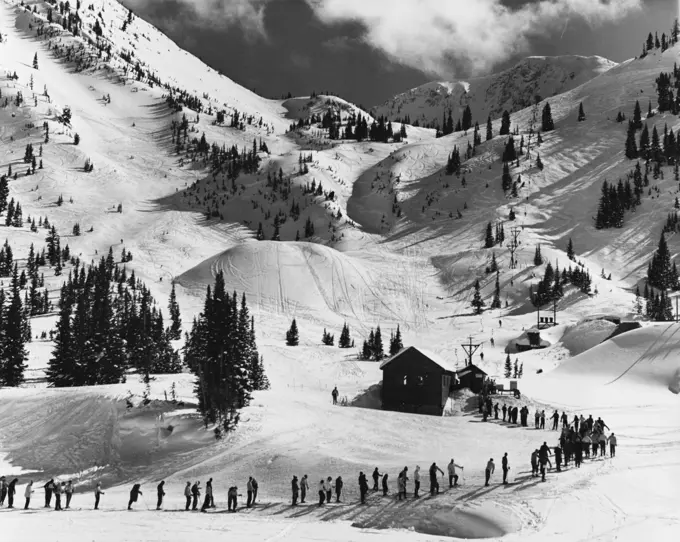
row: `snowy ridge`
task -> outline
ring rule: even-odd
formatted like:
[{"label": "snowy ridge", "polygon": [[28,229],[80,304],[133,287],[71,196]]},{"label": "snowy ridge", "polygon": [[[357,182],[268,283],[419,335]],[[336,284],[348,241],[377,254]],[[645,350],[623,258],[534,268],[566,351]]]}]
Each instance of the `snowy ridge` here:
[{"label": "snowy ridge", "polygon": [[616,63],[599,56],[589,56],[568,55],[555,57],[535,56],[527,57],[512,67],[499,73],[481,77],[472,78],[468,81],[434,82],[428,83],[403,93],[372,109],[374,116],[383,115],[391,119],[402,119],[408,116],[413,124],[416,120],[423,126],[441,126],[442,117],[451,111],[454,121],[461,118],[465,106],[470,106],[473,119],[482,126],[489,114],[493,120],[499,118],[505,109],[512,113],[531,105],[537,96],[546,99],[574,88],[616,66]]}]

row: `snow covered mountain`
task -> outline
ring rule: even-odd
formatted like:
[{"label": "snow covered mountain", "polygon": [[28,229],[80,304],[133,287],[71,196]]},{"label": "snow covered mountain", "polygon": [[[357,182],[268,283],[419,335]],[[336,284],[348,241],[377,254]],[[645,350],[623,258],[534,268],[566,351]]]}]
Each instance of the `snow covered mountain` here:
[{"label": "snow covered mountain", "polygon": [[530,106],[539,101],[570,90],[616,66],[616,62],[597,56],[564,55],[555,57],[533,56],[525,58],[512,67],[501,72],[464,81],[430,82],[398,95],[371,110],[375,116],[384,116],[393,120],[409,118],[412,123],[418,122],[422,126],[442,126],[442,117],[451,111],[454,121],[461,118],[465,106],[470,106],[473,118],[481,125],[489,115],[494,119],[499,118],[505,109],[511,113]]},{"label": "snow covered mountain", "polygon": [[[677,478],[680,325],[647,321],[635,311],[635,296],[679,190],[671,164],[650,168],[639,206],[625,212],[621,227],[596,230],[594,222],[603,180],[625,180],[637,162],[624,157],[626,126],[614,120],[620,111],[632,119],[635,102],[657,105],[656,78],[680,59],[680,45],[617,65],[597,57],[530,58],[504,73],[450,85],[451,97],[436,93],[431,107],[424,97],[373,113],[439,120],[449,98],[458,108],[470,103],[474,120],[512,109],[512,129],[528,142],[535,95],[550,103],[555,126],[508,170],[518,195],[503,192],[501,154],[507,142],[494,119],[493,138],[462,159],[460,175],[445,173],[454,146],[464,153],[473,135],[457,132],[435,140],[434,130],[407,126],[404,140],[329,139],[329,129],[310,119],[331,112],[343,131],[350,117],[365,113],[340,97],[324,96],[266,100],[211,69],[113,0],[96,0],[71,7],[42,2],[0,3],[0,172],[10,170],[8,193],[23,209],[23,222],[6,225],[7,211],[0,213],[1,234],[12,248],[18,275],[29,272],[29,252],[46,248],[44,220],[55,226],[73,256],[94,263],[111,248],[116,264],[143,282],[163,310],[174,283],[185,332],[204,305],[204,294],[219,272],[228,292],[246,293],[271,389],[255,392],[236,429],[218,441],[197,414],[193,373],[153,375],[148,385],[132,370],[121,384],[47,389],[44,374],[56,345],[50,335],[58,324],[60,287],[77,268],[69,258],[63,266],[39,265],[52,309],[32,317],[25,385],[0,388],[0,475],[19,478],[19,497],[32,478],[39,488],[49,477],[77,480],[71,512],[61,515],[43,512],[38,491],[29,511],[0,509],[2,530],[33,541],[68,531],[70,540],[196,540],[229,535],[238,540],[427,542],[475,538],[509,541],[640,540],[652,533],[660,540],[673,540],[679,529]],[[466,360],[460,345],[471,336],[483,346],[473,361],[500,382],[504,380],[505,348],[538,321],[531,298],[549,265],[590,274],[590,294],[569,283],[556,305],[558,325],[541,331],[550,348],[516,354],[523,367],[520,400],[505,396],[500,402],[576,415],[602,416],[620,440],[617,457],[584,461],[582,467],[549,472],[545,485],[529,476],[529,456],[544,441],[557,446],[557,433],[479,420],[473,394],[456,395],[451,413],[439,419],[379,409],[380,364],[358,359],[356,350],[379,324],[385,337],[399,326],[405,344],[426,347],[460,368]],[[465,467],[459,487],[430,498],[404,501],[371,493],[366,507],[358,507],[357,472],[389,472],[392,496],[400,469],[448,463],[453,458]],[[344,504],[290,508],[291,477],[309,473],[312,496],[320,478],[344,476]],[[184,513],[183,484],[213,478],[217,510],[198,515]],[[260,481],[260,505],[226,517],[226,490],[234,484],[242,491],[250,474]],[[484,486],[484,465],[508,452],[511,484]],[[614,326],[597,319],[602,316],[641,320],[642,328],[600,344]],[[680,128],[677,116],[657,111],[643,122],[659,133]],[[325,331],[337,336],[346,323],[357,346],[343,350],[320,342]],[[143,483],[144,496],[131,513],[125,511],[130,483]],[[505,241],[483,248],[489,224],[504,226]],[[98,479],[106,484],[100,512],[91,511],[91,489]],[[153,487],[166,480],[165,511],[153,511]],[[294,317],[300,332],[300,346],[286,346],[284,336]],[[476,280],[487,309],[475,315],[471,308]],[[670,255],[680,253],[677,236],[668,233]],[[515,230],[518,240],[512,267],[508,241]],[[337,385],[344,406],[333,406],[329,393]],[[35,172],[26,158],[29,143],[36,159]],[[500,307],[490,309],[498,280]],[[11,278],[2,276],[0,287],[11,292]],[[118,257],[123,248],[135,257],[123,263]],[[30,282],[19,288],[22,300],[29,296]],[[574,260],[567,258],[568,241],[573,241]],[[533,263],[539,244],[544,263]]]}]

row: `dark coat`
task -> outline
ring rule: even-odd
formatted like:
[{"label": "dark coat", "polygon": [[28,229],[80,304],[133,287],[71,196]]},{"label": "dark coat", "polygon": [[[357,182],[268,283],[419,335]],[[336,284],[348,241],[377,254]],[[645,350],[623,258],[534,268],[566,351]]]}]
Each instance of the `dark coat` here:
[{"label": "dark coat", "polygon": [[157,487],[158,496],[165,496],[164,487],[164,482],[161,482]]},{"label": "dark coat", "polygon": [[130,498],[131,502],[136,502],[138,498],[138,496],[143,494],[140,489],[141,485],[139,484],[135,484],[131,490],[130,493]]}]

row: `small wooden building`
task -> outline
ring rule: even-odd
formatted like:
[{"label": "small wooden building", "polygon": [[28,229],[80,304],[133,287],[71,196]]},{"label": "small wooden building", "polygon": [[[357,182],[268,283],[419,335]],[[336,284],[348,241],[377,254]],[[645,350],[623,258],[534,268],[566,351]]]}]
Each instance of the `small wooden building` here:
[{"label": "small wooden building", "polygon": [[434,415],[442,415],[449,397],[454,371],[453,367],[440,357],[422,349],[411,346],[403,349],[381,363],[380,368],[383,372],[382,395],[382,410],[389,410]]},{"label": "small wooden building", "polygon": [[455,373],[458,381],[455,388],[468,388],[475,393],[481,393],[487,375],[488,374],[474,364],[470,364]]}]

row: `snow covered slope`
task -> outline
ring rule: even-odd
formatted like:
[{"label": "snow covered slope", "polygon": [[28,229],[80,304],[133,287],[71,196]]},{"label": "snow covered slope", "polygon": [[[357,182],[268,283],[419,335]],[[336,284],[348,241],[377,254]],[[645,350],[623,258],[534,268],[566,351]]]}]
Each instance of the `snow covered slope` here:
[{"label": "snow covered slope", "polygon": [[599,56],[589,56],[566,55],[557,57],[535,56],[527,57],[512,67],[499,73],[473,78],[466,81],[430,82],[403,93],[372,109],[374,116],[382,115],[392,119],[403,119],[408,116],[412,123],[418,122],[422,126],[442,126],[442,118],[451,110],[454,121],[461,119],[465,106],[470,106],[473,119],[483,125],[489,115],[494,119],[500,118],[503,111],[507,110],[511,113],[532,105],[536,99],[546,99],[574,88],[614,67],[616,63]]}]

